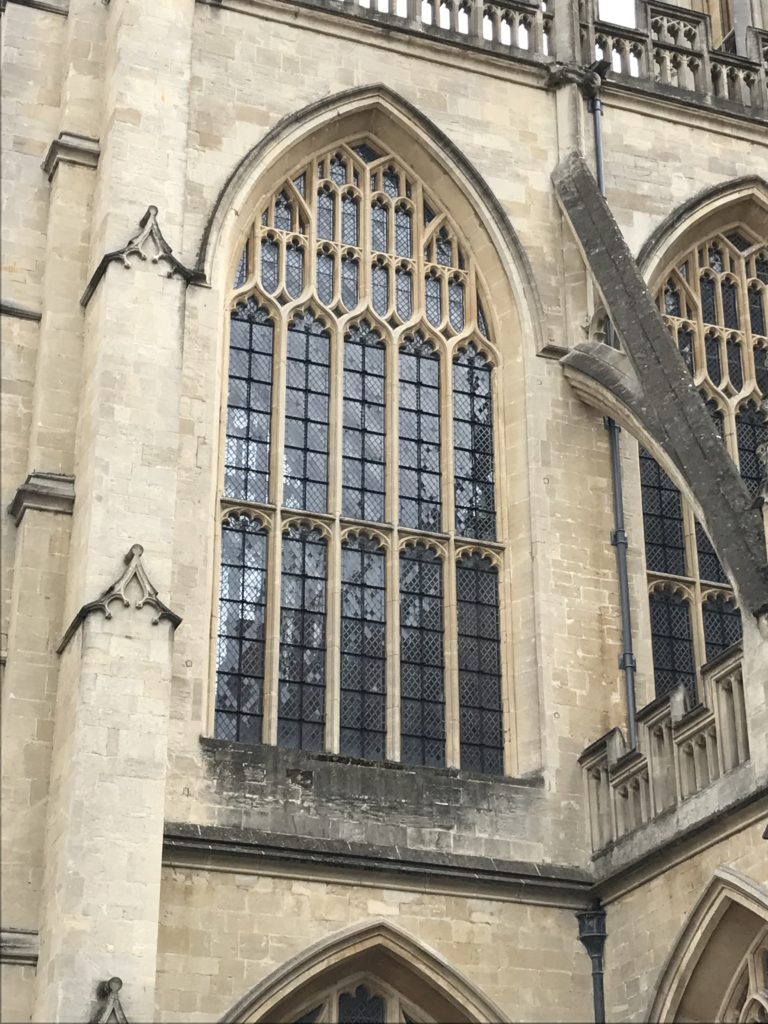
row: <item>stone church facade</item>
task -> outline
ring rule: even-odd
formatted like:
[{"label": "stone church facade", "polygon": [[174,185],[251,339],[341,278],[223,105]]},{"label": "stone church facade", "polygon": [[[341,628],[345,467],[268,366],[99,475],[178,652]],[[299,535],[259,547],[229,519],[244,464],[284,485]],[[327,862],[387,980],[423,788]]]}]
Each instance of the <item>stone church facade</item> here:
[{"label": "stone church facade", "polygon": [[678,6],[638,0],[632,28],[600,19],[592,2],[509,0],[9,0],[3,3],[3,253],[2,696],[3,707],[2,1014],[3,1021],[743,1021],[768,1021],[768,480],[768,8],[764,0]]}]

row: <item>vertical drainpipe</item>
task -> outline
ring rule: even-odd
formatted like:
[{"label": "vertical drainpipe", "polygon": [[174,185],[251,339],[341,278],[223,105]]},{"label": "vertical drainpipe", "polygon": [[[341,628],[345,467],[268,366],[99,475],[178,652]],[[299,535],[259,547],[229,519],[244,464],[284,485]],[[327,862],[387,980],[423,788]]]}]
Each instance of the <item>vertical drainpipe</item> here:
[{"label": "vertical drainpipe", "polygon": [[588,910],[577,913],[579,928],[579,938],[585,947],[590,957],[592,968],[592,977],[594,1016],[595,1024],[605,1024],[605,1006],[603,978],[604,974],[604,950],[606,938],[606,912],[597,898]]},{"label": "vertical drainpipe", "polygon": [[[611,542],[616,550],[622,636],[622,649],[619,659],[619,667],[624,673],[626,698],[629,747],[634,750],[637,746],[637,736],[635,682],[636,661],[633,648],[627,553],[628,542],[625,528],[624,507],[620,454],[620,427],[612,418],[606,417],[604,423],[609,435],[614,513],[614,528],[611,535]],[[609,61],[597,61],[585,71],[582,81],[582,90],[588,101],[588,110],[593,116],[595,147],[596,179],[601,195],[605,198],[605,182],[602,126],[603,106],[600,93],[602,85],[611,67]],[[614,348],[618,347],[611,322],[609,318],[606,327],[607,343]]]}]

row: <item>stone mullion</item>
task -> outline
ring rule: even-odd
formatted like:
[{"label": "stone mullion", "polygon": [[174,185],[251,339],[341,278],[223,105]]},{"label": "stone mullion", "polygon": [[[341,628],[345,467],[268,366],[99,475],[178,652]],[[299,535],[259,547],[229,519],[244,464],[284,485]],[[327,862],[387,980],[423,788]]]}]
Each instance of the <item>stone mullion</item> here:
[{"label": "stone mullion", "polygon": [[372,298],[371,285],[372,278],[371,267],[373,255],[371,222],[372,196],[370,179],[371,173],[368,167],[364,166],[360,178],[360,188],[359,241],[361,256],[358,279],[359,283],[359,297],[370,303]]},{"label": "stone mullion", "polygon": [[750,395],[756,398],[756,379],[754,355],[754,343],[749,306],[749,282],[745,258],[741,255],[738,271],[734,273],[738,283],[739,316],[742,327],[741,333],[742,337],[742,362],[745,385]]},{"label": "stone mullion", "polygon": [[445,723],[446,727],[446,766],[451,767],[460,767],[460,702],[459,679],[458,628],[458,612],[456,592],[456,555],[454,537],[448,540],[443,569],[444,648]]},{"label": "stone mullion", "polygon": [[400,596],[398,531],[396,526],[392,534],[387,552],[386,574],[387,578],[387,593],[386,597],[387,619],[386,633],[387,637],[386,687],[386,756],[388,760],[399,761],[401,755],[400,716]]},{"label": "stone mullion", "polygon": [[413,228],[414,264],[414,282],[413,287],[414,317],[425,318],[425,268],[424,245],[424,198],[423,189],[420,181],[416,180],[413,185],[414,205]]},{"label": "stone mullion", "polygon": [[276,746],[277,740],[279,696],[279,669],[281,617],[282,538],[283,532],[282,515],[279,508],[274,514],[268,542],[267,583],[267,596],[265,616],[265,653],[263,707],[263,742]]},{"label": "stone mullion", "polygon": [[332,524],[327,545],[326,621],[325,698],[325,750],[332,753],[338,753],[340,748],[340,706],[341,642],[340,638],[341,624],[341,534],[340,525],[338,519]]}]

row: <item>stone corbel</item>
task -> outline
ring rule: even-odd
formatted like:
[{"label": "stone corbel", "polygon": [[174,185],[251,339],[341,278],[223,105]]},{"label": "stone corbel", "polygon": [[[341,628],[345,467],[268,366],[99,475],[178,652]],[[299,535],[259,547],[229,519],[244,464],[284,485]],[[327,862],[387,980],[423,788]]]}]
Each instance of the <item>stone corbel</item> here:
[{"label": "stone corbel", "polygon": [[119,993],[123,983],[119,977],[112,977],[108,981],[102,982],[97,986],[97,994],[102,1003],[92,1018],[93,1024],[129,1024],[121,1005]]},{"label": "stone corbel", "polygon": [[60,163],[64,163],[87,167],[96,168],[100,155],[99,139],[67,131],[61,131],[56,139],[52,141],[41,166],[49,181],[52,180]]},{"label": "stone corbel", "polygon": [[68,515],[72,514],[75,498],[74,477],[67,474],[49,473],[34,471],[17,490],[7,510],[19,527],[26,511],[30,509]]},{"label": "stone corbel", "polygon": [[102,612],[107,620],[113,618],[110,606],[114,600],[120,600],[126,609],[132,605],[127,593],[129,586],[134,580],[142,592],[134,607],[139,609],[148,604],[155,612],[151,624],[156,625],[163,619],[167,619],[175,630],[183,620],[158,598],[158,592],[151,582],[142,563],[143,546],[134,543],[125,557],[126,568],[120,577],[105,590],[99,598],[82,606],[70,625],[57,649],[57,653],[62,654],[82,622],[92,613],[98,611]]},{"label": "stone corbel", "polygon": [[80,302],[83,307],[87,306],[110,263],[118,261],[129,270],[131,266],[130,257],[134,256],[143,261],[150,260],[154,265],[164,261],[168,266],[167,277],[181,276],[187,284],[204,282],[205,276],[202,272],[185,266],[173,254],[172,248],[164,237],[158,223],[158,208],[152,204],[139,222],[139,230],[122,248],[105,254],[98,265],[87,285]]}]

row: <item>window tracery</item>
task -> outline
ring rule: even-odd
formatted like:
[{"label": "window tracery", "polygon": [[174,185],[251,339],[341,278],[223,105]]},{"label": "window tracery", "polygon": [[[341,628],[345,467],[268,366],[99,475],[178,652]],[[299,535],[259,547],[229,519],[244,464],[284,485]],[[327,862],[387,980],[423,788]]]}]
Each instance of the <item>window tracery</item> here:
[{"label": "window tracery", "polygon": [[[659,307],[718,433],[752,494],[756,493],[762,476],[757,452],[760,444],[768,440],[768,337],[765,330],[768,305],[768,245],[745,225],[736,225],[718,232],[688,248],[665,274],[658,295]],[[682,682],[695,703],[699,668],[741,637],[740,619],[731,588],[704,529],[669,477],[642,448],[640,456],[646,559],[649,576],[657,695]],[[670,635],[669,621],[682,616],[679,600],[685,601],[690,621],[690,640]]]},{"label": "window tracery", "polygon": [[[374,760],[389,759],[499,774],[505,769],[498,573],[503,546],[497,536],[494,394],[497,359],[481,304],[478,269],[450,220],[411,169],[372,138],[341,144],[288,175],[260,207],[234,272],[223,485],[222,568],[215,733],[222,738],[331,751]],[[243,594],[245,568],[259,572],[259,602]]]},{"label": "window tracery", "polygon": [[312,996],[298,1012],[300,1016],[292,1017],[296,1024],[417,1024],[433,1024],[434,1018],[421,1008],[406,1000],[391,986],[372,976],[355,975],[340,984]]}]

